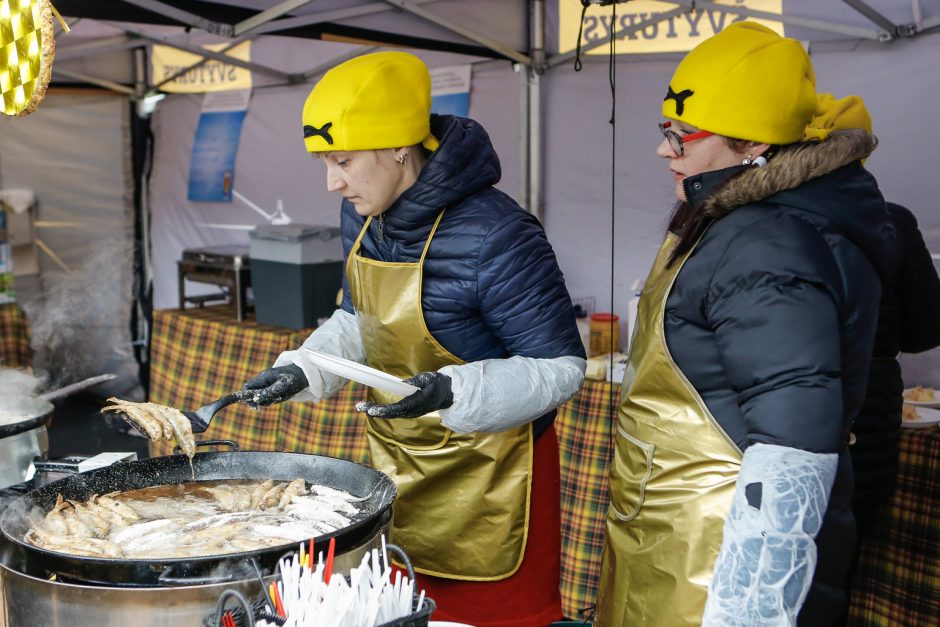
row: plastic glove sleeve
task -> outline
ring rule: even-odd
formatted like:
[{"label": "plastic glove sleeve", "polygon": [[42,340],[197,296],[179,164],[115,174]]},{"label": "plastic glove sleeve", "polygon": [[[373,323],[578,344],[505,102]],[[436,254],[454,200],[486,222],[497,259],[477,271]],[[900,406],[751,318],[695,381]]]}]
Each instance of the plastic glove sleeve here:
[{"label": "plastic glove sleeve", "polygon": [[545,414],[573,396],[581,388],[587,361],[581,357],[568,356],[550,359],[542,359],[514,356],[506,359],[483,360],[462,365],[442,367],[439,372],[452,378],[453,406],[439,411],[443,425],[457,432],[464,433],[478,431],[498,432],[523,425]]},{"label": "plastic glove sleeve", "polygon": [[703,626],[739,626],[743,627],[793,625],[809,591],[817,562],[817,550],[814,539],[820,530],[837,469],[838,455],[813,453],[789,447],[757,443],[745,450],[730,513],[724,525],[722,544],[709,588],[703,620]]},{"label": "plastic glove sleeve", "polygon": [[[365,362],[365,352],[356,316],[339,308],[325,323],[313,331],[303,344],[301,348],[308,348],[361,363]],[[275,362],[274,367],[291,363],[295,364],[302,369],[309,383],[309,387],[292,397],[292,401],[309,401],[316,402],[336,394],[348,383],[348,379],[320,370],[307,357],[303,350],[298,349],[281,353]]]}]

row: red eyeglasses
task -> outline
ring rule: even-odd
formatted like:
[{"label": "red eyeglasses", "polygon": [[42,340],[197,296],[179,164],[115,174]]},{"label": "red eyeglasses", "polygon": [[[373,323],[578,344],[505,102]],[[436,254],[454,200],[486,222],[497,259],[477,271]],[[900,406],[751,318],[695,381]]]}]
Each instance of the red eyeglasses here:
[{"label": "red eyeglasses", "polygon": [[663,123],[659,123],[658,126],[664,137],[675,154],[680,157],[684,155],[684,143],[710,136],[715,134],[709,131],[702,130],[682,136],[670,129],[672,122],[668,121]]}]

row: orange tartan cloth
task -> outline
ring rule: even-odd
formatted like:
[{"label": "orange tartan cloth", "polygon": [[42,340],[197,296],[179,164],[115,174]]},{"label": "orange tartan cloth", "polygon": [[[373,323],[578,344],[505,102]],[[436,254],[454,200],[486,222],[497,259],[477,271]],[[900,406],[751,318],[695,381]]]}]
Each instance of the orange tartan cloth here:
[{"label": "orange tartan cloth", "polygon": [[[280,352],[298,347],[310,332],[260,325],[250,318],[240,324],[229,307],[154,311],[151,358],[151,401],[191,411],[242,386],[243,382],[272,364]],[[587,381],[579,394],[560,407],[555,426],[559,444],[561,491],[561,595],[564,615],[579,618],[580,610],[594,603],[604,537],[604,519],[608,505],[607,479],[614,425],[611,411],[619,394],[619,385]],[[316,403],[285,403],[256,412],[241,404],[224,408],[201,439],[232,439],[244,449],[278,450],[333,456],[368,464],[364,422],[354,403],[365,398],[365,387],[350,383],[335,397]],[[169,454],[172,446],[164,443],[149,447],[152,456]]]},{"label": "orange tartan cloth", "polygon": [[0,367],[15,368],[29,368],[32,364],[32,351],[30,345],[30,333],[28,319],[16,303],[0,305]]}]

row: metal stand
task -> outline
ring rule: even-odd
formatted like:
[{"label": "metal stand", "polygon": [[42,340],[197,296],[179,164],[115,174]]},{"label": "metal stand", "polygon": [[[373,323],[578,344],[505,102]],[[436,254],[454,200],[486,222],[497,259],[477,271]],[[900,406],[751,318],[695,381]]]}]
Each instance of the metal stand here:
[{"label": "metal stand", "polygon": [[[234,300],[237,320],[240,322],[244,320],[247,304],[246,290],[251,284],[250,264],[246,247],[217,247],[194,250],[184,250],[182,259],[177,262],[178,272],[179,308],[184,310],[188,302],[201,307],[208,302]],[[221,293],[195,296],[185,296],[185,280],[216,285],[222,289]]]}]

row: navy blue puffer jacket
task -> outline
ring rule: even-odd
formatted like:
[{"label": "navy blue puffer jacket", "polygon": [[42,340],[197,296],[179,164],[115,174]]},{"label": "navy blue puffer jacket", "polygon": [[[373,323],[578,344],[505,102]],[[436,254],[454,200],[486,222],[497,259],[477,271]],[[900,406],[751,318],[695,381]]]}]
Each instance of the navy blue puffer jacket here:
[{"label": "navy blue puffer jacket", "polygon": [[[440,144],[422,170],[418,179],[379,219],[374,219],[362,241],[361,256],[388,262],[417,262],[440,210],[446,210],[425,258],[422,299],[425,322],[431,334],[449,351],[466,362],[513,356],[548,358],[585,355],[562,273],[539,220],[494,186],[501,177],[499,160],[484,129],[472,119],[432,115],[431,127]],[[341,220],[344,253],[347,257],[366,220],[344,199]],[[348,287],[344,280],[343,310],[354,314]]]},{"label": "navy blue puffer jacket", "polygon": [[737,167],[687,178],[684,183],[689,202],[717,216],[677,276],[665,308],[666,339],[673,358],[729,438],[743,451],[754,442],[790,447],[817,453],[839,453],[839,465],[822,528],[816,539],[818,560],[812,587],[799,616],[800,625],[835,625],[842,610],[845,576],[854,546],[854,528],[850,506],[852,471],[847,446],[849,427],[862,406],[874,341],[882,283],[894,275],[896,260],[895,233],[874,178],[857,162],[872,150],[868,134],[849,132],[777,157],[764,170]]}]

